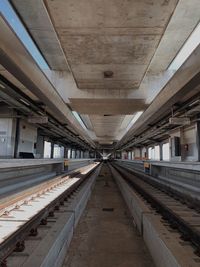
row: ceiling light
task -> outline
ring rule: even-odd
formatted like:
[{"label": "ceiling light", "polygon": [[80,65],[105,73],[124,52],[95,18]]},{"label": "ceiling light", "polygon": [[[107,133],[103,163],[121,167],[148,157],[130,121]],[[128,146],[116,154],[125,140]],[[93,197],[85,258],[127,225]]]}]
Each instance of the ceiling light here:
[{"label": "ceiling light", "polygon": [[30,106],[30,105],[26,100],[22,99],[19,100],[25,104],[25,105]]},{"label": "ceiling light", "polygon": [[38,111],[38,114],[43,115],[41,116],[45,115],[42,111]]}]

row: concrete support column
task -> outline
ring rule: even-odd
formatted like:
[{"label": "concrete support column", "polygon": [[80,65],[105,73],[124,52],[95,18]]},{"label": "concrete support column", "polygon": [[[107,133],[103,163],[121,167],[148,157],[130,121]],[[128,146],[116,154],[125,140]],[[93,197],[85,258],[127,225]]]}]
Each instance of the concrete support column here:
[{"label": "concrete support column", "polygon": [[163,145],[161,144],[159,144],[160,150],[160,161],[164,160],[163,159],[163,150],[162,152]]},{"label": "concrete support column", "polygon": [[16,120],[15,135],[14,150],[14,158],[17,158],[19,141],[20,133],[20,118],[17,118]]},{"label": "concrete support column", "polygon": [[89,158],[89,151],[88,150],[84,152],[84,158]]},{"label": "concrete support column", "polygon": [[54,144],[55,143],[51,142],[51,153],[50,158],[53,158],[54,152]]},{"label": "concrete support column", "polygon": [[72,151],[72,157],[70,158],[75,159],[76,157],[76,152],[73,148]]},{"label": "concrete support column", "polygon": [[64,158],[68,158],[68,148],[66,147],[64,147]]},{"label": "concrete support column", "polygon": [[142,159],[142,147],[139,148],[140,152],[140,159]]},{"label": "concrete support column", "polygon": [[72,148],[70,148],[69,157],[70,160],[72,157]]},{"label": "concrete support column", "polygon": [[36,148],[36,152],[37,158],[43,158],[44,156],[44,137],[38,133],[37,137]]},{"label": "concrete support column", "polygon": [[90,151],[89,154],[89,158],[94,158],[95,156],[95,152],[94,151]]},{"label": "concrete support column", "polygon": [[125,160],[127,159],[127,152],[126,151],[122,151],[122,159]]},{"label": "concrete support column", "polygon": [[132,160],[134,160],[135,155],[134,152],[134,148],[131,152],[132,156]]},{"label": "concrete support column", "polygon": [[76,158],[79,159],[80,157],[80,151],[78,150],[76,150]]},{"label": "concrete support column", "polygon": [[133,160],[132,149],[130,152],[130,156],[131,160]]},{"label": "concrete support column", "polygon": [[200,123],[198,120],[196,127],[197,131],[196,132],[196,137],[197,151],[197,160],[200,161]]}]

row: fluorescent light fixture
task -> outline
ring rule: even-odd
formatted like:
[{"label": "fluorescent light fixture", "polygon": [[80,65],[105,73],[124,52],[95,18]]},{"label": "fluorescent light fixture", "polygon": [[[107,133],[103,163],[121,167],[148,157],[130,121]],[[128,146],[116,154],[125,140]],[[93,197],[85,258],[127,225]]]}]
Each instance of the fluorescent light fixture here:
[{"label": "fluorescent light fixture", "polygon": [[38,115],[39,114],[43,116],[46,114],[42,113],[44,112],[38,111]]},{"label": "fluorescent light fixture", "polygon": [[186,41],[174,59],[171,63],[168,68],[168,70],[178,70],[181,66],[192,53],[197,47],[200,43],[200,23],[199,23]]},{"label": "fluorescent light fixture", "polygon": [[30,104],[25,100],[20,98],[20,101],[24,103],[25,105],[30,106]]},{"label": "fluorescent light fixture", "polygon": [[0,87],[4,89],[5,89],[5,86],[0,83]]},{"label": "fluorescent light fixture", "polygon": [[72,112],[74,116],[82,127],[86,130],[87,130],[87,128],[82,120],[80,116],[76,111],[72,111]]},{"label": "fluorescent light fixture", "polygon": [[22,23],[14,10],[8,0],[0,0],[0,12],[2,15],[6,20],[15,33],[24,45],[30,54],[42,70],[43,69],[49,69],[49,67],[47,63],[41,54],[39,50],[35,44],[30,36]]}]

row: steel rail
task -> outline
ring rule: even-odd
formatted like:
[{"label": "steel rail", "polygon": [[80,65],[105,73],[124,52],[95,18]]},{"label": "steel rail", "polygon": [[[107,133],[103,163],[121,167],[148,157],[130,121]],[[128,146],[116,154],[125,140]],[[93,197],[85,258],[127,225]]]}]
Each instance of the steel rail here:
[{"label": "steel rail", "polygon": [[[161,189],[159,190],[157,185],[156,187],[146,181],[142,180],[141,177],[139,178],[130,171],[123,167],[116,164],[111,165],[121,174],[122,178],[126,180],[130,186],[134,189],[143,197],[147,200],[147,202],[151,204],[152,208],[156,209],[156,211],[162,215],[163,219],[167,220],[172,228],[178,230],[182,234],[181,238],[186,241],[190,241],[194,245],[196,249],[195,253],[200,256],[200,232],[198,227],[200,224],[200,216],[198,212],[194,211],[194,209],[188,207],[179,200],[176,195],[170,196]],[[199,222],[197,225],[190,223],[186,218],[188,217],[181,216],[180,212],[176,211],[175,207],[177,203],[182,207],[181,210],[185,210],[187,208],[188,211],[191,212],[191,219],[193,216],[194,219],[199,217]],[[166,201],[166,198],[171,201],[171,206],[168,201]]]},{"label": "steel rail", "polygon": [[[75,172],[71,174],[69,179],[61,178],[59,182],[57,181],[55,185],[50,184],[50,187],[47,186],[46,191],[43,190],[43,194],[49,194],[49,192],[55,188],[60,186],[64,181],[71,180],[75,179],[75,182],[71,184],[68,188],[42,209],[9,236],[0,244],[0,266],[6,266],[6,259],[14,250],[21,251],[24,249],[24,241],[27,236],[42,223],[42,224],[46,224],[46,218],[49,216],[53,216],[54,211],[59,208],[60,205],[63,205],[64,201],[67,201],[72,194],[83,184],[100,165],[96,164],[93,168],[90,168],[88,172],[83,174]],[[39,198],[41,198],[42,194],[41,189],[36,195],[34,191],[34,193],[31,200],[35,200],[39,202]],[[31,201],[30,196],[28,200],[26,195],[25,200],[27,203],[20,200],[22,205],[27,204]],[[13,209],[14,211],[20,207],[15,206],[15,208],[10,210],[12,214]],[[4,219],[8,215],[10,211],[8,211],[8,214],[4,213]],[[3,231],[1,224],[1,219],[0,222],[0,231]],[[73,178],[74,174],[78,174],[76,178]],[[9,216],[8,219],[9,222]]]}]

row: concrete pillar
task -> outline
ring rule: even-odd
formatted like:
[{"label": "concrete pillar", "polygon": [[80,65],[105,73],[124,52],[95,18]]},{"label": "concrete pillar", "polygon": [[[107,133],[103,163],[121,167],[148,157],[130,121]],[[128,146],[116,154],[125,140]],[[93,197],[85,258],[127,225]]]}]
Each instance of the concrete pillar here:
[{"label": "concrete pillar", "polygon": [[134,148],[131,152],[132,156],[132,160],[134,160]]},{"label": "concrete pillar", "polygon": [[44,156],[44,138],[38,131],[36,146],[36,157],[39,158],[43,158]]},{"label": "concrete pillar", "polygon": [[125,160],[129,157],[127,157],[127,152],[126,151],[122,151],[122,159]]},{"label": "concrete pillar", "polygon": [[89,158],[89,151],[87,149],[85,152],[85,158]]},{"label": "concrete pillar", "polygon": [[76,158],[79,159],[80,157],[80,151],[78,150],[76,150]]},{"label": "concrete pillar", "polygon": [[89,151],[89,158],[94,158],[95,156],[95,152],[93,151]]},{"label": "concrete pillar", "polygon": [[64,158],[68,158],[68,148],[66,147],[64,147]]},{"label": "concrete pillar", "polygon": [[69,159],[73,158],[72,157],[72,148],[70,148],[69,151],[70,151],[69,154]]},{"label": "concrete pillar", "polygon": [[55,143],[51,142],[51,153],[50,158],[53,158],[54,152],[54,144]]},{"label": "concrete pillar", "polygon": [[72,157],[70,158],[75,159],[76,157],[76,152],[73,148],[72,151]]},{"label": "concrete pillar", "polygon": [[198,157],[198,161],[200,161],[200,123],[198,120],[197,124],[196,139],[197,148],[198,152],[197,151],[198,154],[197,159]]},{"label": "concrete pillar", "polygon": [[163,159],[163,154],[162,147],[163,149],[163,144],[159,144],[160,150],[160,161],[164,160]]},{"label": "concrete pillar", "polygon": [[16,120],[15,136],[14,149],[14,158],[17,158],[18,150],[19,141],[20,133],[20,120],[18,117]]},{"label": "concrete pillar", "polygon": [[140,159],[142,159],[142,147],[139,148],[140,152]]}]

